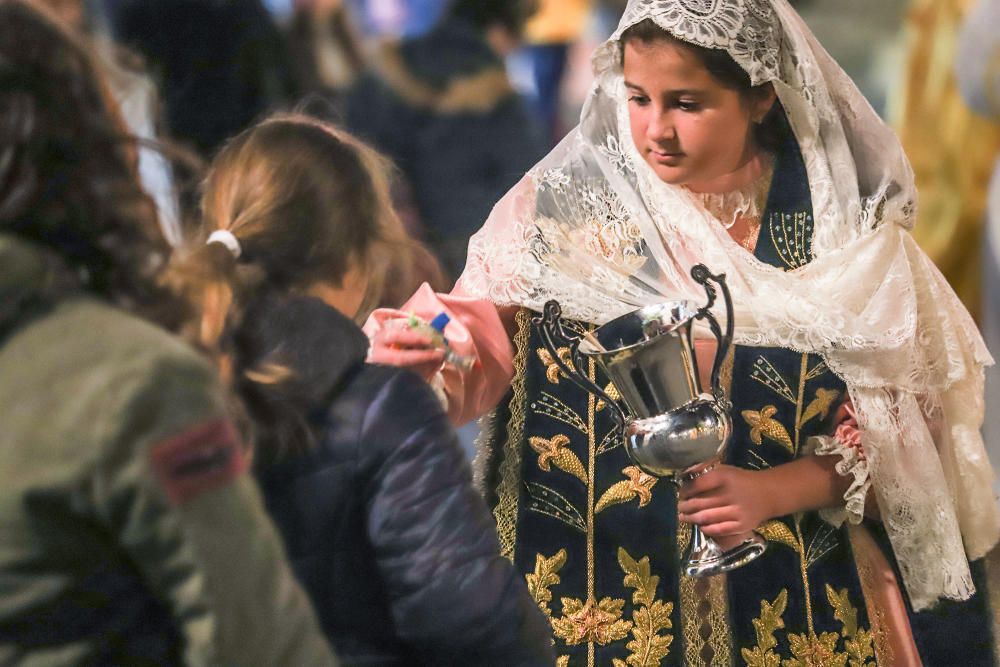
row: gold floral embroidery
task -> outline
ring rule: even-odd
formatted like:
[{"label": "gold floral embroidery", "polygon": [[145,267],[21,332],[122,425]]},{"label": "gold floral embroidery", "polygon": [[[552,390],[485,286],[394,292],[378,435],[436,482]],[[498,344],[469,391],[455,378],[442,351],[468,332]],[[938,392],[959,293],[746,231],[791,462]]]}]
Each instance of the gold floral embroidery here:
[{"label": "gold floral embroidery", "polygon": [[652,575],[648,556],[637,561],[629,555],[625,549],[619,547],[618,554],[619,565],[625,573],[624,585],[634,589],[632,600],[634,608],[631,629],[633,637],[625,646],[632,653],[624,662],[619,659],[612,660],[615,667],[658,667],[663,659],[668,655],[673,638],[672,634],[660,635],[661,631],[672,629],[671,614],[673,610],[673,603],[655,599],[659,576]]},{"label": "gold floral embroidery", "polygon": [[[559,384],[561,371],[548,350],[543,349],[536,350],[539,359],[546,368],[546,377],[550,383]],[[574,367],[572,360],[570,348],[566,347],[562,347],[557,349],[558,358],[568,367],[573,371]]]},{"label": "gold floral embroidery", "polygon": [[806,408],[798,424],[799,428],[818,415],[822,419],[826,419],[832,405],[840,395],[840,391],[820,388],[816,390],[816,395],[814,399]]},{"label": "gold floral embroidery", "polygon": [[[834,616],[843,625],[840,634],[833,632],[796,634],[791,632],[787,637],[792,655],[791,659],[781,660],[774,650],[777,646],[776,632],[785,627],[783,616],[787,607],[788,589],[783,589],[773,602],[761,601],[761,615],[753,621],[757,639],[757,647],[742,649],[741,654],[749,667],[848,667],[865,667],[873,664],[874,653],[872,632],[858,628],[857,610],[849,601],[847,589],[836,591],[827,583],[826,588],[827,599],[834,611]],[[843,651],[837,646],[843,638]]]},{"label": "gold floral embroidery", "polygon": [[[603,389],[604,393],[611,399],[615,401],[621,401],[621,395],[613,383],[614,382],[609,382]],[[598,412],[603,410],[607,405],[604,399],[599,399],[597,402],[596,409]]]},{"label": "gold floral embroidery", "polygon": [[743,648],[741,654],[749,667],[780,667],[780,658],[773,650],[777,645],[777,641],[774,635],[776,631],[785,627],[783,617],[787,604],[788,589],[783,589],[772,603],[762,599],[760,604],[761,608],[760,616],[752,621],[757,639],[757,645],[752,649]]},{"label": "gold floral embroidery", "polygon": [[582,462],[573,451],[568,448],[570,440],[567,436],[559,434],[549,439],[538,437],[529,437],[529,443],[531,447],[538,455],[538,467],[546,472],[551,472],[551,464],[581,480],[585,485],[588,483],[587,474]]},{"label": "gold floral embroidery", "polygon": [[534,572],[525,575],[529,592],[536,603],[546,616],[551,618],[551,611],[548,606],[552,599],[551,587],[559,584],[561,579],[558,573],[567,561],[567,553],[565,549],[561,549],[550,558],[546,558],[541,554],[536,554],[536,560]]},{"label": "gold floral embroidery", "polygon": [[799,546],[798,542],[794,535],[787,525],[781,521],[777,520],[771,520],[760,526],[755,531],[767,540],[773,542],[781,543],[797,551]]},{"label": "gold floral embroidery", "polygon": [[569,667],[569,663],[570,655],[564,655],[558,657],[556,661],[556,667]]},{"label": "gold floral embroidery", "polygon": [[794,454],[794,445],[787,431],[783,425],[772,417],[777,413],[777,407],[768,405],[760,411],[745,410],[740,414],[751,428],[750,438],[754,444],[761,445],[763,436],[780,444]]},{"label": "gold floral embroidery", "polygon": [[836,648],[838,638],[836,633],[827,632],[817,636],[811,636],[792,634],[788,636],[793,659],[783,661],[783,667],[846,667],[848,656],[844,653],[837,653]]},{"label": "gold floral embroidery", "polygon": [[841,634],[845,639],[844,646],[847,656],[850,660],[851,667],[860,667],[869,664],[869,660],[875,657],[873,637],[873,633],[859,628],[857,621],[857,610],[849,601],[847,589],[841,589],[838,593],[827,583],[826,588],[827,598],[834,610],[835,618],[841,622],[842,626]]},{"label": "gold floral embroidery", "polygon": [[563,617],[551,620],[555,637],[561,639],[568,645],[575,645],[583,643],[593,643],[604,645],[624,639],[631,628],[632,623],[622,619],[622,610],[625,600],[606,597],[597,602],[592,597],[585,603],[578,599],[561,598]]},{"label": "gold floral embroidery", "polygon": [[651,490],[658,480],[654,477],[645,473],[635,466],[629,466],[621,471],[628,479],[616,483],[603,493],[596,505],[595,513],[599,513],[610,506],[628,502],[637,497],[639,498],[639,507],[645,507],[652,499]]}]

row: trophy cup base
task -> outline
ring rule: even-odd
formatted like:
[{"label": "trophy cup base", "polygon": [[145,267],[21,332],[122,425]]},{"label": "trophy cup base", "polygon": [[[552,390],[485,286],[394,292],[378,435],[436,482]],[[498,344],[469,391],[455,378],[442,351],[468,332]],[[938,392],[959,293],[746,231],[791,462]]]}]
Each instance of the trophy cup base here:
[{"label": "trophy cup base", "polygon": [[[692,577],[702,577],[711,576],[731,571],[749,563],[764,553],[766,549],[766,541],[755,532],[749,537],[736,546],[724,551],[714,540],[704,538],[699,531],[695,531],[683,569],[685,575]],[[695,538],[701,535],[701,539]]]}]

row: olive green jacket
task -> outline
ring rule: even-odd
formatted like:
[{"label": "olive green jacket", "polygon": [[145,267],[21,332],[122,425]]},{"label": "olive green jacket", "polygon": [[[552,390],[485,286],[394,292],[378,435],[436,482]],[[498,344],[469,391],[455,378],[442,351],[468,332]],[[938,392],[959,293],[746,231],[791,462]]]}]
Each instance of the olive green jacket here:
[{"label": "olive green jacket", "polygon": [[185,344],[150,324],[86,295],[45,295],[53,279],[53,257],[36,247],[0,234],[0,664],[57,666],[91,664],[286,665],[319,666],[336,664],[306,599],[289,572],[280,542],[246,469],[246,456],[225,420],[220,390],[211,367]]}]

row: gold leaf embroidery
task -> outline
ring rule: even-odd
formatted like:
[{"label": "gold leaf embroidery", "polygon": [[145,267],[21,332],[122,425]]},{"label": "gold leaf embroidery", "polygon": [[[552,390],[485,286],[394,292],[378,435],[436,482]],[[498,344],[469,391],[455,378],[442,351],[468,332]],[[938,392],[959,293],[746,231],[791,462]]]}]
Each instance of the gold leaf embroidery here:
[{"label": "gold leaf embroidery", "polygon": [[567,553],[565,549],[561,549],[550,558],[546,558],[541,554],[536,554],[536,561],[534,572],[525,575],[529,592],[535,601],[546,616],[551,617],[551,613],[548,604],[552,599],[551,587],[559,584],[561,580],[558,573],[567,561]]},{"label": "gold leaf embroidery", "polygon": [[671,614],[673,610],[673,603],[660,601],[655,599],[659,576],[652,575],[648,556],[637,561],[629,555],[625,549],[620,547],[618,551],[619,565],[625,573],[624,585],[634,589],[632,603],[638,608],[634,609],[631,631],[634,638],[625,646],[631,653],[624,664],[630,667],[658,667],[660,663],[668,654],[673,638],[672,634],[660,635],[661,631],[672,629]]},{"label": "gold leaf embroidery", "polygon": [[575,645],[583,643],[594,643],[605,645],[625,638],[632,626],[631,622],[622,619],[622,610],[625,600],[606,597],[598,602],[591,598],[584,604],[580,599],[562,598],[562,617],[551,621],[555,637],[561,639],[568,645]]},{"label": "gold leaf embroidery", "polygon": [[861,667],[870,664],[869,660],[875,657],[873,633],[858,628],[857,617],[857,610],[850,602],[847,589],[841,589],[838,593],[827,583],[826,588],[827,598],[833,609],[835,618],[841,622],[842,626],[841,634],[845,637],[844,647],[850,662],[851,667]]},{"label": "gold leaf embroidery", "polygon": [[875,659],[874,644],[874,638],[871,632],[864,630],[859,630],[854,638],[845,640],[844,646],[850,661],[851,667],[862,667],[873,664],[869,659]]},{"label": "gold leaf embroidery", "polygon": [[558,468],[573,475],[582,481],[585,485],[588,484],[587,473],[580,459],[567,447],[571,442],[567,436],[559,434],[549,439],[538,437],[529,437],[529,443],[532,449],[539,454],[538,461],[539,468],[548,473],[551,469],[549,465],[554,464]]},{"label": "gold leaf embroidery", "polygon": [[753,443],[757,445],[762,444],[762,435],[780,444],[794,454],[794,445],[785,427],[772,417],[777,413],[777,408],[773,406],[765,406],[760,412],[745,410],[741,413],[745,421],[751,428],[750,436]]},{"label": "gold leaf embroidery", "polygon": [[635,638],[625,646],[632,652],[626,662],[631,667],[658,667],[660,663],[669,653],[669,649],[673,639],[672,634],[660,635],[659,630],[670,629],[672,625],[670,620],[673,604],[656,600],[650,607],[642,607],[634,612],[632,633]]},{"label": "gold leaf embroidery", "polygon": [[[615,401],[621,401],[621,395],[613,383],[609,381],[608,385],[604,389],[604,393],[610,398]],[[597,411],[602,411],[607,405],[603,398],[597,401],[596,408]]]},{"label": "gold leaf embroidery", "polygon": [[639,497],[639,507],[645,507],[652,499],[651,489],[655,486],[658,480],[654,477],[643,472],[637,466],[629,466],[621,471],[628,479],[616,483],[603,493],[596,505],[595,513],[599,513],[610,506],[628,502],[635,497]]},{"label": "gold leaf embroidery", "polygon": [[816,391],[816,396],[812,402],[806,408],[799,422],[799,428],[818,415],[823,419],[826,418],[834,401],[840,396],[840,392],[836,390],[830,390],[821,388]]},{"label": "gold leaf embroidery", "polygon": [[624,548],[619,547],[617,554],[619,565],[626,574],[624,585],[635,589],[633,600],[633,605],[651,605],[655,598],[655,591],[659,581],[659,577],[651,574],[651,570],[648,556],[643,558],[639,561],[634,560]]},{"label": "gold leaf embroidery", "polygon": [[788,634],[789,643],[794,658],[783,662],[784,667],[845,667],[848,659],[847,653],[837,653],[836,648],[838,637],[836,633],[827,632],[817,636],[811,636],[795,634]]},{"label": "gold leaf embroidery", "polygon": [[[559,384],[561,371],[547,349],[539,349],[536,351],[540,361],[546,368],[546,376],[549,382],[555,384]],[[558,358],[568,367],[574,371],[574,366],[572,361],[570,348],[566,347],[562,347],[557,349]]]},{"label": "gold leaf embroidery", "polygon": [[752,649],[743,648],[741,654],[749,667],[780,667],[780,657],[772,650],[778,645],[774,634],[777,630],[785,627],[783,617],[787,604],[788,589],[783,589],[778,595],[773,602],[769,603],[765,600],[761,601],[761,615],[752,621],[757,638],[757,646]]},{"label": "gold leaf embroidery", "polygon": [[569,667],[569,663],[570,655],[564,655],[558,657],[556,661],[556,667]]},{"label": "gold leaf embroidery", "polygon": [[838,593],[828,583],[825,587],[827,598],[834,610],[834,616],[843,624],[842,634],[846,637],[854,636],[857,632],[857,611],[849,602],[847,588],[843,589]]},{"label": "gold leaf embroidery", "polygon": [[768,541],[775,542],[786,545],[794,550],[799,551],[799,545],[797,540],[791,530],[782,521],[776,520],[771,520],[758,527],[755,531]]}]

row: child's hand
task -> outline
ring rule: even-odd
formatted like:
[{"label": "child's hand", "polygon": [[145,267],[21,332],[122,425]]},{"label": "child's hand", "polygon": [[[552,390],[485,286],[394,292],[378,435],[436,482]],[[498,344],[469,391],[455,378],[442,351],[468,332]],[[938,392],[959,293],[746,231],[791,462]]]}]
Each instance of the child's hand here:
[{"label": "child's hand", "polygon": [[368,359],[369,362],[396,366],[412,370],[428,380],[438,372],[444,363],[445,350],[433,346],[429,338],[408,328],[384,327],[372,338]]},{"label": "child's hand", "polygon": [[765,477],[758,472],[721,464],[714,469],[682,485],[678,503],[679,520],[700,525],[704,534],[712,538],[730,536],[745,535],[773,516],[771,498],[775,491],[764,484]]}]

